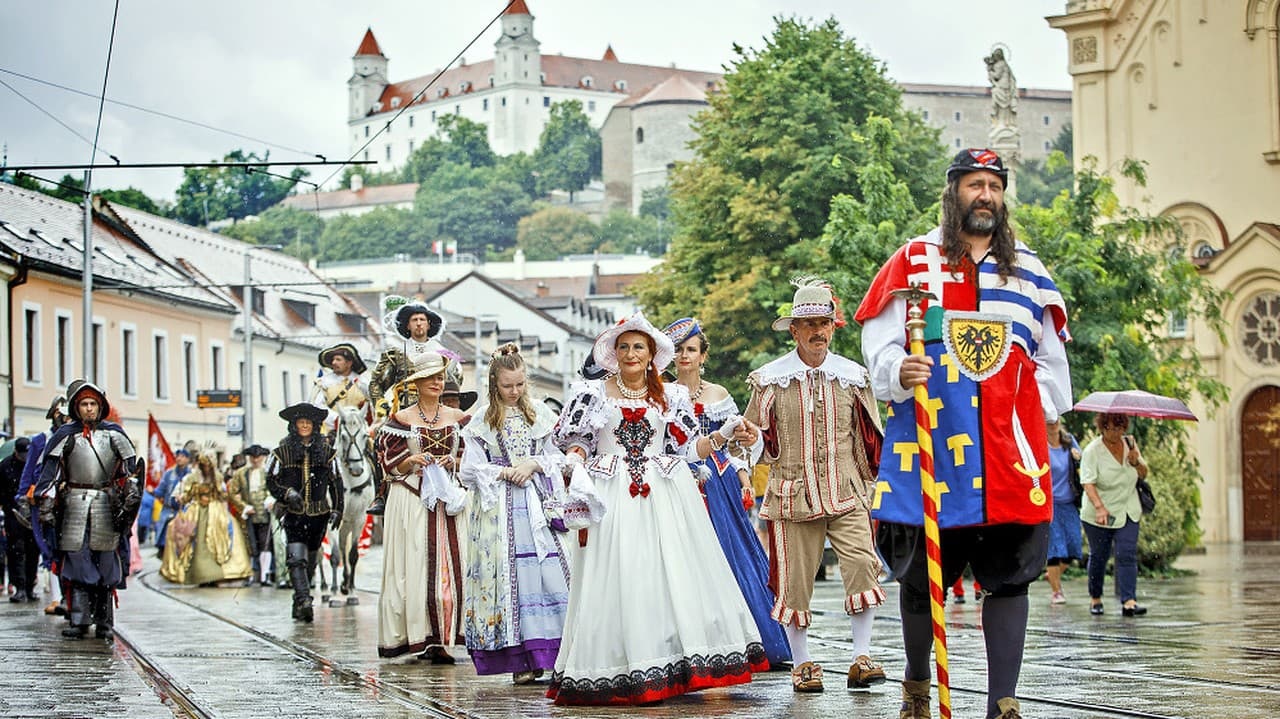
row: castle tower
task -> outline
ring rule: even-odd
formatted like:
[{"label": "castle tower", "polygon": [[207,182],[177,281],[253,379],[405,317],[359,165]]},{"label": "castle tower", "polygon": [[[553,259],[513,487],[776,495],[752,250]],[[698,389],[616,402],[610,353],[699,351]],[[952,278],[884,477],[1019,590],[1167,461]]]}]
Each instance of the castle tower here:
[{"label": "castle tower", "polygon": [[388,82],[388,59],[381,51],[370,27],[363,38],[353,57],[353,74],[348,81],[349,91],[349,119],[354,120],[365,117],[379,100]]},{"label": "castle tower", "polygon": [[538,113],[549,112],[543,106],[540,44],[533,34],[533,17],[524,0],[515,0],[501,17],[501,34],[495,44],[493,86],[501,90],[493,116],[493,125],[490,129],[490,140],[494,150],[501,155],[530,150],[536,147],[541,126]]}]

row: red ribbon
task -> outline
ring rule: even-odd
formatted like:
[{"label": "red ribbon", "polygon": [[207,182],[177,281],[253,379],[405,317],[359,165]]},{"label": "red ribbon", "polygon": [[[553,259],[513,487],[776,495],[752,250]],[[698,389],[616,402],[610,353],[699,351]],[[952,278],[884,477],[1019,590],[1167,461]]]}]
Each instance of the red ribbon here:
[{"label": "red ribbon", "polygon": [[629,491],[632,497],[636,497],[638,495],[647,498],[649,495],[651,490],[650,486],[647,482],[639,485],[632,483],[629,488]]},{"label": "red ribbon", "polygon": [[631,422],[638,422],[643,420],[647,407],[631,408],[622,407],[621,410],[624,421]]},{"label": "red ribbon", "polygon": [[683,445],[687,439],[687,435],[680,426],[674,423],[669,423],[668,428],[670,433],[677,442],[679,444]]}]

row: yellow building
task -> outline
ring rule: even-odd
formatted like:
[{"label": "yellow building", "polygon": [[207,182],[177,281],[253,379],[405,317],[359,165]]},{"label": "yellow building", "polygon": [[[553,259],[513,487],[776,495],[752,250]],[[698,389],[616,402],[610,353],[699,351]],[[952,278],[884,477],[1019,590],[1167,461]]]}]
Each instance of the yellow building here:
[{"label": "yellow building", "polygon": [[1186,234],[1189,250],[1212,283],[1230,294],[1223,311],[1229,330],[1225,345],[1203,327],[1171,325],[1170,332],[1192,341],[1212,374],[1229,388],[1229,401],[1212,415],[1205,406],[1194,407],[1202,419],[1193,435],[1203,477],[1201,522],[1206,541],[1280,540],[1280,39],[1280,0],[1073,0],[1048,23],[1066,33],[1073,86],[1074,157],[1096,156],[1102,169],[1115,169],[1126,156],[1149,162],[1146,188],[1122,181],[1117,188],[1124,203],[1177,218]]}]

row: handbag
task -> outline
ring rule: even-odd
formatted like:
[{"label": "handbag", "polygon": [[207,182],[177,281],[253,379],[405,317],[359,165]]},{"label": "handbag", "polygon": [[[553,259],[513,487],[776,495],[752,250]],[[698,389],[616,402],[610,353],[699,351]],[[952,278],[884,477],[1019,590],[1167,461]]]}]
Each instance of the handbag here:
[{"label": "handbag", "polygon": [[1136,489],[1140,503],[1142,512],[1144,515],[1152,512],[1156,505],[1156,499],[1149,483],[1144,477],[1137,480]]}]

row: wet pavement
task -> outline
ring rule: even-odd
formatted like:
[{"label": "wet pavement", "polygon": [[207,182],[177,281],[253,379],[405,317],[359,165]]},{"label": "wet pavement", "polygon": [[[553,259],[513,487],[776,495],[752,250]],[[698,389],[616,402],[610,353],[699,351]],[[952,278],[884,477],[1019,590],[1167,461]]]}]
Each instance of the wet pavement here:
[{"label": "wet pavement", "polygon": [[[0,604],[0,716],[31,717],[411,717],[434,716],[519,717],[839,717],[896,718],[899,686],[893,681],[872,692],[852,693],[844,690],[843,674],[850,660],[849,628],[838,581],[818,582],[810,650],[827,671],[825,694],[795,696],[784,671],[760,675],[749,685],[679,697],[655,707],[616,709],[554,707],[542,696],[546,684],[514,687],[508,677],[476,677],[461,647],[456,667],[435,666],[412,659],[382,661],[375,654],[379,551],[376,547],[358,568],[359,605],[330,608],[317,603],[315,624],[296,624],[289,618],[290,592],[267,588],[183,588],[170,585],[153,572],[159,561],[148,556],[146,569],[121,596],[116,620],[126,642],[64,640],[58,633],[65,620],[40,613],[44,603]],[[1139,580],[1140,602],[1151,609],[1146,617],[1124,618],[1110,595],[1103,617],[1089,616],[1083,576],[1065,580],[1066,605],[1050,606],[1048,585],[1040,581],[1031,587],[1031,616],[1020,691],[1025,717],[1226,717],[1280,714],[1280,544],[1213,545],[1203,554],[1184,556],[1177,565],[1195,574],[1164,580]],[[954,716],[982,717],[985,704],[985,669],[981,633],[981,603],[947,606]],[[890,585],[890,602],[877,616],[873,652],[892,679],[903,673],[895,587]],[[178,689],[171,689],[140,666],[138,655]],[[184,694],[198,710],[175,703],[172,694]]]}]

